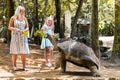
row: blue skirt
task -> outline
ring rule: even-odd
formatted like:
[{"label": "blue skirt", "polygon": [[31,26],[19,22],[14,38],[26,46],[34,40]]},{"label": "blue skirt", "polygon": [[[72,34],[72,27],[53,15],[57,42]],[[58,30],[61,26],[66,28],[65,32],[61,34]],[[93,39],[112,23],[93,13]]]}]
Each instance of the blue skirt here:
[{"label": "blue skirt", "polygon": [[50,47],[54,48],[54,47],[48,38],[42,38],[41,47],[40,45],[41,49],[47,48],[45,47]]}]

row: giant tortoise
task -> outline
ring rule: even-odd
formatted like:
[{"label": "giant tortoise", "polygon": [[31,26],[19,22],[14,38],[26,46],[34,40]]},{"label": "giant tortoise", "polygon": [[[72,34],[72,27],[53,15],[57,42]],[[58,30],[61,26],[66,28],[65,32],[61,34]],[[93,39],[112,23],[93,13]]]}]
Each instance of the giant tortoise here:
[{"label": "giant tortoise", "polygon": [[49,40],[51,41],[55,48],[56,49],[58,50],[58,53],[56,57],[55,58],[55,69],[58,69],[56,68],[61,67],[61,71],[64,72],[66,71],[66,61],[68,61],[76,65],[87,68],[92,72],[93,76],[97,76],[96,77],[100,76],[99,67],[100,69],[100,64],[99,60],[96,56],[93,50],[89,47],[82,43],[78,42],[74,40],[70,40],[66,41],[56,44],[56,43],[53,37],[49,35],[48,36]]}]

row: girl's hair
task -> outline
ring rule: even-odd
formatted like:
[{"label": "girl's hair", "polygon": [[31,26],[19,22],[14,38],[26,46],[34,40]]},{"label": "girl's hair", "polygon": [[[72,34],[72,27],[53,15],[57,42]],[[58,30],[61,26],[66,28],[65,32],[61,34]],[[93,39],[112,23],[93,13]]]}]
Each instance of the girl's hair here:
[{"label": "girl's hair", "polygon": [[47,23],[49,19],[50,20],[52,21],[52,26],[51,24],[52,28],[54,25],[54,21],[52,16],[50,16],[46,18],[45,23]]},{"label": "girl's hair", "polygon": [[[19,15],[17,14],[19,14],[21,10],[25,10],[26,9],[22,6],[18,6],[15,11],[14,15],[17,16]],[[24,18],[24,15],[23,16]]]}]

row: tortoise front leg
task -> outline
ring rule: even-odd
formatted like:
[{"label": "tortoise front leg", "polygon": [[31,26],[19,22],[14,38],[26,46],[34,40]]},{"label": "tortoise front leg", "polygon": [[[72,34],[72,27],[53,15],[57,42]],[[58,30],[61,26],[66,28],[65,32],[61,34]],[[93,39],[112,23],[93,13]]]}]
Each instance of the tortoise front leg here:
[{"label": "tortoise front leg", "polygon": [[60,52],[57,53],[59,54],[55,54],[54,57],[55,65],[54,69],[55,69],[59,68],[61,64],[62,56]]},{"label": "tortoise front leg", "polygon": [[63,74],[66,70],[66,61],[64,52],[62,50],[61,54],[62,52],[61,57],[61,72],[63,72]]},{"label": "tortoise front leg", "polygon": [[66,60],[64,58],[61,62],[61,72],[64,72],[62,73],[66,72]]}]

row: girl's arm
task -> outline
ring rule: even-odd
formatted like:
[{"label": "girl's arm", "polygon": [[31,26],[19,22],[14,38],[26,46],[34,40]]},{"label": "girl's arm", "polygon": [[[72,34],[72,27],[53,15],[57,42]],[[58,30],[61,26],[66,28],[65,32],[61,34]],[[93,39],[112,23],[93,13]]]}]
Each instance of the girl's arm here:
[{"label": "girl's arm", "polygon": [[46,26],[44,25],[46,24],[44,24],[41,29],[43,31],[45,31]]},{"label": "girl's arm", "polygon": [[45,31],[47,20],[45,17],[44,22],[44,23],[41,29],[43,31]]}]

